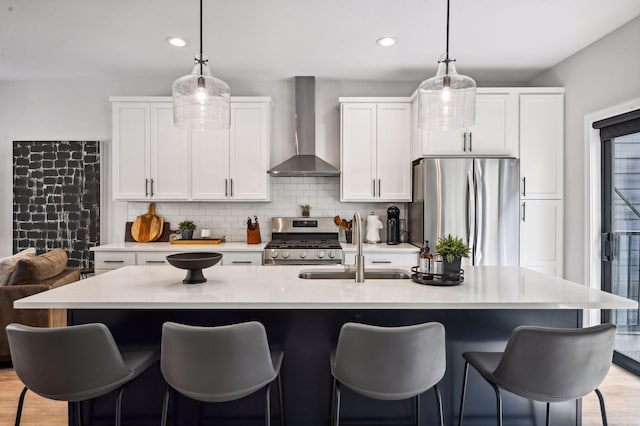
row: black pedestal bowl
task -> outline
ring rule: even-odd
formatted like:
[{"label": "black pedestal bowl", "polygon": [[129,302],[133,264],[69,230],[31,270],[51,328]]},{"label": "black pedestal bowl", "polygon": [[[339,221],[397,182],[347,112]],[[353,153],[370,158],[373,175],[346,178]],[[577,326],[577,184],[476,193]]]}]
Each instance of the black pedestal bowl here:
[{"label": "black pedestal bowl", "polygon": [[169,263],[173,266],[180,269],[185,269],[188,271],[183,283],[186,284],[192,284],[203,283],[207,281],[202,272],[202,269],[210,267],[216,264],[222,259],[223,255],[222,253],[209,252],[192,252],[188,253],[180,253],[169,255],[166,258]]}]

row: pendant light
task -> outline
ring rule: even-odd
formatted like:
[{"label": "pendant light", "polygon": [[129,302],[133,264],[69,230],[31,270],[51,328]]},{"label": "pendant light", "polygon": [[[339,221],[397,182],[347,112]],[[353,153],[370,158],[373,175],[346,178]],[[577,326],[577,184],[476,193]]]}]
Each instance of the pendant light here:
[{"label": "pendant light", "polygon": [[436,129],[444,130],[465,128],[473,125],[475,120],[476,82],[471,78],[457,73],[454,63],[455,59],[449,58],[449,23],[450,7],[449,0],[447,0],[446,51],[438,62],[439,66],[435,76],[422,82],[418,88],[419,104],[419,113],[418,126],[423,129]]},{"label": "pendant light", "polygon": [[178,78],[173,84],[172,88],[174,123],[177,127],[196,129],[228,129],[230,125],[230,88],[225,82],[211,75],[208,65],[208,60],[203,54],[203,27],[202,10],[203,0],[200,0],[200,53],[195,58],[195,65],[192,70],[191,74]]}]

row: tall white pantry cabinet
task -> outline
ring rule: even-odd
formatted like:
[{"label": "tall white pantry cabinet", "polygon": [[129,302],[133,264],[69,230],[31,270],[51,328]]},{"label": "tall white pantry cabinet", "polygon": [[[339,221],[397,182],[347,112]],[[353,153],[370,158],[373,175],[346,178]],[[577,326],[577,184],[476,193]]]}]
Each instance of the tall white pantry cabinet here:
[{"label": "tall white pantry cabinet", "polygon": [[191,131],[173,126],[173,113],[171,97],[112,97],[113,141],[113,200],[148,201],[265,201],[270,200],[269,169],[269,150],[271,126],[271,100],[267,97],[231,97],[231,127],[227,130],[213,130]]},{"label": "tall white pantry cabinet", "polygon": [[411,97],[412,115],[411,137],[412,141],[412,160],[424,156],[475,156],[480,155],[517,157],[520,161],[520,265],[559,277],[563,277],[563,245],[564,105],[564,88],[526,88],[477,88],[476,123],[471,128],[446,132],[439,132],[419,129],[417,125],[418,111],[418,96]]}]

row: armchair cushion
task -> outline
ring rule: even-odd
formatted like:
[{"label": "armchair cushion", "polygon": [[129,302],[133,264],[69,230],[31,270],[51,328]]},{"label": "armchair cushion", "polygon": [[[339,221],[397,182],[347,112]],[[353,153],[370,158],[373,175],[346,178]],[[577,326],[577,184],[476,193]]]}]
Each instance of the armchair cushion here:
[{"label": "armchair cushion", "polygon": [[27,257],[19,259],[16,264],[15,269],[8,282],[8,286],[30,283],[39,283],[62,273],[66,268],[68,257],[66,253],[63,249],[54,249],[39,256],[31,257]]},{"label": "armchair cushion", "polygon": [[7,257],[0,259],[0,286],[4,286],[8,284],[9,280],[15,269],[17,263],[21,258],[30,257],[34,257],[36,252],[36,248],[28,248],[12,256]]}]

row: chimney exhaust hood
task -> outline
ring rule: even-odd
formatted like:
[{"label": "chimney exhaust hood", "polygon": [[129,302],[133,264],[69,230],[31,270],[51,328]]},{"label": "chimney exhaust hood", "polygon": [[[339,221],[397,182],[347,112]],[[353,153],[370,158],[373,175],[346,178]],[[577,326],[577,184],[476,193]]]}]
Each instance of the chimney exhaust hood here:
[{"label": "chimney exhaust hood", "polygon": [[315,77],[299,77],[295,78],[295,112],[296,129],[294,139],[296,150],[296,155],[272,168],[268,173],[274,176],[289,177],[320,177],[339,176],[341,172],[328,163],[315,155]]}]

